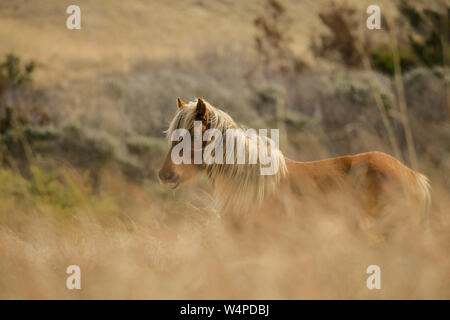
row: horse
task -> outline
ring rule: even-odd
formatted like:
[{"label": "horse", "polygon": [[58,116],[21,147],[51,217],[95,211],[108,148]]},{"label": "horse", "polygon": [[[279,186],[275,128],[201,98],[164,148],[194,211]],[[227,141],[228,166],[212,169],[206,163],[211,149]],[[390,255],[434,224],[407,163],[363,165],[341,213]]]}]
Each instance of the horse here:
[{"label": "horse", "polygon": [[[166,132],[169,142],[169,151],[158,174],[160,182],[170,188],[175,189],[195,179],[205,172],[213,191],[215,203],[220,212],[259,212],[262,207],[274,211],[283,206],[280,199],[288,195],[296,199],[320,199],[324,195],[339,191],[350,195],[357,199],[365,215],[373,218],[395,201],[404,200],[414,208],[421,207],[421,221],[426,220],[426,215],[431,199],[431,189],[429,180],[426,176],[408,167],[395,158],[383,152],[374,151],[319,160],[302,162],[289,159],[283,155],[277,146],[271,145],[269,149],[270,156],[278,161],[278,169],[273,175],[260,175],[261,163],[246,164],[205,162],[194,163],[193,158],[194,149],[192,146],[191,163],[173,163],[172,152],[178,143],[171,138],[177,129],[182,129],[192,134],[196,123],[200,123],[202,136],[209,129],[214,129],[226,136],[226,130],[235,129],[244,144],[247,158],[253,143],[259,146],[260,140],[249,137],[246,133],[228,114],[201,98],[187,103],[177,98],[178,109]],[[219,140],[202,141],[200,147],[203,150],[209,146],[216,144]],[[225,139],[225,144],[230,142]]]}]

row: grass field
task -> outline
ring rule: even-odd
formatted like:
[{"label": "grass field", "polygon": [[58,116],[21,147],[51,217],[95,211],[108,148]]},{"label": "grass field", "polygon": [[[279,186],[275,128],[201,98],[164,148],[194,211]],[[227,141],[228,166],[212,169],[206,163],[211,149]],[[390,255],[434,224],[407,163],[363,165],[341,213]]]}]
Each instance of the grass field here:
[{"label": "grass field", "polygon": [[[67,30],[65,9],[72,1],[46,0],[17,0],[0,3],[0,62],[9,52],[19,56],[23,63],[33,60],[36,64],[30,85],[0,85],[0,299],[216,299],[450,299],[450,183],[449,64],[429,66],[420,63],[398,76],[405,92],[399,91],[397,78],[374,70],[348,66],[339,58],[332,60],[316,54],[311,42],[331,33],[318,16],[332,4],[326,0],[283,1],[289,21],[290,52],[308,67],[299,73],[266,72],[255,46],[255,18],[265,14],[267,1],[193,1],[131,1],[81,0],[82,30]],[[212,206],[213,194],[205,178],[173,192],[159,185],[156,174],[168,149],[163,132],[175,112],[177,96],[187,101],[201,96],[230,114],[238,123],[255,128],[284,127],[280,148],[289,158],[304,161],[378,149],[396,156],[412,166],[400,102],[404,97],[419,170],[431,178],[433,199],[428,230],[418,229],[410,212],[396,207],[392,216],[383,218],[381,225],[389,226],[389,236],[375,243],[355,226],[361,222],[359,209],[352,205],[351,196],[311,199],[301,204],[292,199],[287,215],[264,211],[236,228]],[[66,267],[79,264],[82,276],[82,290],[66,289]],[[374,263],[382,269],[382,290],[368,290],[366,267]],[[374,1],[334,1],[354,7],[360,25],[365,26],[366,7]],[[394,1],[377,1],[386,19],[400,17]],[[386,41],[387,30],[375,30],[373,41]],[[415,32],[405,24],[399,31],[409,36]],[[6,109],[13,109],[14,121],[8,120]],[[392,128],[389,132],[383,114]],[[439,7],[439,0],[428,4]],[[391,140],[398,142],[397,151]]]}]

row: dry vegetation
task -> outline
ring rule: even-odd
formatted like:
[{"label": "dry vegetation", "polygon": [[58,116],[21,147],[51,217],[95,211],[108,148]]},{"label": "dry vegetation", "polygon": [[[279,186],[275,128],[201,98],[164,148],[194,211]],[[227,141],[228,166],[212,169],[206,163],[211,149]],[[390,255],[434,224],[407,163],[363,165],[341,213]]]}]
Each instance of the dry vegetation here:
[{"label": "dry vegetation", "polygon": [[[15,1],[0,3],[0,227],[0,298],[4,299],[183,298],[345,298],[370,299],[393,298],[450,299],[450,173],[449,76],[448,60],[427,66],[410,48],[410,34],[426,49],[427,30],[414,31],[397,10],[393,1],[379,1],[383,13],[398,29],[399,64],[412,55],[416,63],[407,70],[396,70],[390,50],[386,54],[387,30],[358,34],[347,46],[354,47],[367,40],[356,66],[345,62],[346,48],[333,46],[329,40],[336,36],[319,17],[337,16],[329,1],[186,1],[82,1],[82,31],[69,31],[65,27],[67,1]],[[237,121],[249,127],[282,127],[281,148],[290,159],[307,160],[374,150],[395,154],[410,166],[412,153],[417,156],[419,169],[430,177],[434,190],[429,229],[418,229],[407,208],[392,208],[393,215],[380,219],[384,240],[374,244],[366,232],[353,226],[362,224],[358,209],[346,197],[313,199],[302,203],[287,198],[288,207],[275,214],[262,211],[258,217],[236,228],[211,207],[211,190],[204,180],[176,191],[165,190],[154,177],[168,147],[162,133],[176,108],[177,95],[186,100],[200,96],[228,112]],[[382,268],[382,291],[366,289],[366,267],[374,263]],[[67,265],[78,264],[82,272],[82,291],[66,290]],[[365,8],[374,1],[345,1],[346,5],[361,13],[361,26],[365,26]],[[413,138],[413,148],[405,140],[404,102]],[[448,41],[442,41],[443,60],[448,56]],[[3,58],[12,52],[22,60],[13,62]],[[29,62],[34,61],[35,70],[28,71]],[[381,63],[389,69],[377,69],[376,63]],[[432,5],[434,11],[442,2],[434,1]]]}]

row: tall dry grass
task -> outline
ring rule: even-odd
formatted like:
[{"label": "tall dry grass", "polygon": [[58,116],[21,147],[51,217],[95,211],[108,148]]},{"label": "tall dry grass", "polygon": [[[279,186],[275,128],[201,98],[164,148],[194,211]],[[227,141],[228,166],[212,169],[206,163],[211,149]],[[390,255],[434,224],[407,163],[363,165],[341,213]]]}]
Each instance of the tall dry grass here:
[{"label": "tall dry grass", "polygon": [[[0,298],[5,299],[184,298],[265,298],[446,299],[450,299],[450,212],[449,183],[448,68],[416,69],[396,79],[405,83],[400,96],[410,115],[409,129],[415,140],[407,143],[396,103],[395,81],[371,70],[367,55],[365,62],[366,71],[351,70],[315,57],[309,47],[311,36],[327,31],[316,15],[330,5],[328,1],[284,1],[287,13],[292,17],[292,53],[307,63],[309,71],[294,77],[264,77],[256,75],[252,86],[244,79],[248,69],[254,66],[255,53],[251,46],[255,37],[254,18],[262,13],[265,1],[153,1],[147,5],[141,1],[85,1],[81,3],[83,19],[81,33],[65,30],[65,1],[17,1],[0,3],[0,55],[11,52],[37,62],[35,88],[7,90],[0,97],[0,107],[8,105],[29,116],[28,127],[14,127],[0,135],[0,161],[7,164],[0,169]],[[281,148],[291,159],[309,160],[376,149],[397,155],[416,153],[421,170],[432,178],[433,202],[428,230],[417,229],[415,215],[406,207],[396,207],[378,222],[383,238],[373,239],[350,196],[312,197],[303,202],[287,196],[284,208],[275,211],[263,209],[254,217],[236,227],[212,207],[211,189],[204,180],[176,191],[167,190],[157,184],[153,176],[163,155],[163,131],[171,118],[177,96],[187,99],[202,96],[227,112],[240,123],[254,128],[285,127]],[[382,290],[366,289],[366,267],[372,264],[381,266]],[[66,289],[66,267],[74,264],[81,266],[82,290]],[[395,13],[393,1],[379,0],[385,14]],[[348,1],[365,15],[365,9],[372,1]],[[40,111],[50,115],[49,121],[38,128]],[[121,171],[131,172],[138,182],[125,178]]]},{"label": "tall dry grass", "polygon": [[[398,208],[393,211],[395,220],[386,220],[390,232],[383,242],[373,243],[365,231],[354,227],[361,222],[361,214],[346,197],[329,197],[297,203],[295,198],[287,199],[290,214],[277,214],[261,210],[258,216],[237,228],[231,225],[211,208],[209,195],[202,182],[175,192],[165,190],[156,184],[141,188],[110,173],[105,173],[99,194],[93,195],[84,176],[70,169],[62,170],[58,180],[35,168],[31,183],[2,168],[0,172],[0,231],[0,298],[5,299],[78,299],[111,298],[130,299],[210,299],[214,298],[237,299],[325,299],[413,299],[450,299],[450,280],[448,273],[450,266],[450,218],[448,210],[450,203],[445,191],[434,183],[434,202],[429,229],[425,231],[416,227],[411,212]],[[70,291],[66,287],[66,267],[73,264],[81,266],[82,289]],[[382,289],[370,291],[366,287],[366,268],[373,264],[380,265]]]}]

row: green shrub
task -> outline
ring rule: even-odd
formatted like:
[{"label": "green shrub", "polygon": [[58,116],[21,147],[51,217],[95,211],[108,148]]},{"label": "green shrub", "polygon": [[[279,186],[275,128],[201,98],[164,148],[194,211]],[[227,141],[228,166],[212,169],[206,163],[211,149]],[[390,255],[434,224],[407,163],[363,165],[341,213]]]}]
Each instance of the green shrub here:
[{"label": "green shrub", "polygon": [[380,94],[384,109],[387,111],[389,111],[393,108],[394,104],[394,98],[391,94],[384,92],[380,92]]},{"label": "green shrub", "polygon": [[291,131],[292,132],[299,132],[308,131],[312,132],[318,130],[316,129],[320,127],[318,123],[318,122],[311,118],[301,114],[298,113],[288,112],[284,118],[284,122],[286,125],[287,129]]},{"label": "green shrub", "polygon": [[255,107],[257,111],[260,115],[268,115],[273,116],[271,115],[277,114],[277,109],[284,103],[285,95],[286,94],[284,88],[276,84],[270,84],[256,90],[256,99],[254,102]]},{"label": "green shrub", "polygon": [[341,81],[337,82],[336,87],[336,92],[337,96],[342,97],[350,102],[362,105],[367,104],[370,98],[370,94],[369,90],[367,86],[359,82],[347,80],[342,79]]},{"label": "green shrub", "polygon": [[166,147],[166,143],[161,139],[138,135],[139,136],[133,136],[128,138],[125,143],[129,152],[136,155],[141,156],[149,156],[151,157],[160,155],[165,152]]},{"label": "green shrub", "polygon": [[57,129],[53,127],[49,127],[45,126],[46,127],[38,126],[27,126],[24,131],[25,135],[30,142],[37,141],[54,141],[61,137],[61,132]]},{"label": "green shrub", "polygon": [[[393,77],[395,71],[394,68],[394,63],[390,48],[387,44],[382,44],[371,50],[370,49],[369,55],[372,67],[376,70]],[[402,72],[408,71],[420,65],[420,61],[417,57],[413,52],[410,47],[404,46],[399,48],[399,52],[400,64]]]},{"label": "green shrub", "polygon": [[399,8],[400,13],[407,19],[411,26],[412,26],[417,29],[421,27],[422,23],[424,22],[422,17],[419,11],[414,8],[414,7],[409,5],[406,1],[401,1],[398,6]]},{"label": "green shrub", "polygon": [[[411,28],[415,30],[414,36],[409,36],[407,45],[399,48],[402,67],[402,71],[407,71],[413,67],[421,65],[429,67],[444,65],[445,59],[450,57],[444,57],[444,47],[448,41],[448,34],[449,30],[448,21],[449,7],[441,12],[435,11],[429,8],[424,8],[412,2],[404,0],[400,2],[398,7],[400,12]],[[392,60],[389,53],[379,54],[375,53],[371,57],[375,67],[379,70],[392,75],[390,60]]]},{"label": "green shrub", "polygon": [[410,42],[411,46],[415,53],[424,64],[428,67],[432,67],[436,65],[443,65],[444,60],[443,55],[442,43],[441,42],[442,40],[440,36],[436,31],[432,31],[429,37],[425,39],[423,43],[410,38]]},{"label": "green shrub", "polygon": [[110,80],[105,82],[105,94],[113,100],[119,100],[124,97],[125,93],[125,89],[123,87],[118,81]]},{"label": "green shrub", "polygon": [[114,151],[113,145],[105,137],[97,136],[93,134],[88,134],[83,128],[76,124],[70,124],[63,129],[62,140],[60,146],[64,154],[71,159],[72,163],[85,167],[90,167],[95,168],[105,163],[113,157]]},{"label": "green shrub", "polygon": [[22,68],[20,58],[12,54],[7,54],[3,62],[0,63],[0,92],[6,87],[11,86],[24,85],[22,84],[30,83],[32,79],[31,77],[35,67],[35,63],[32,61],[26,64]]}]

